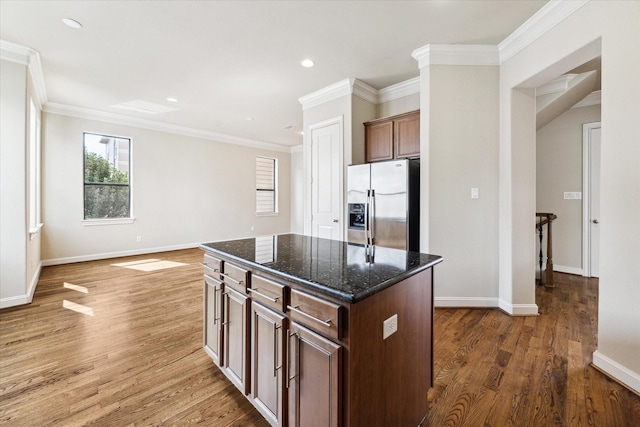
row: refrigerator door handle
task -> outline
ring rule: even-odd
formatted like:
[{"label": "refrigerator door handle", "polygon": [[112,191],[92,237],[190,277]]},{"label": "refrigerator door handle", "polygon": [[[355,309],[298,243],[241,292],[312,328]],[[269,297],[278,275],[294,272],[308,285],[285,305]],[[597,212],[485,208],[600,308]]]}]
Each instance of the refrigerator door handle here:
[{"label": "refrigerator door handle", "polygon": [[367,190],[365,207],[364,224],[364,229],[366,242],[366,246],[370,244],[370,190]]},{"label": "refrigerator door handle", "polygon": [[375,234],[375,190],[371,188],[370,193],[369,209],[370,219],[370,234],[369,232],[370,238],[370,244],[372,245],[374,244]]}]

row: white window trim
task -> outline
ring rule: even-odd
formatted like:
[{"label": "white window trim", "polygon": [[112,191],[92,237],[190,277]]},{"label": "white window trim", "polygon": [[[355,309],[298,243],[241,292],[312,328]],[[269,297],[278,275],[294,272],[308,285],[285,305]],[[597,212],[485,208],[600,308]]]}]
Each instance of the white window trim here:
[{"label": "white window trim", "polygon": [[32,240],[40,231],[43,225],[41,221],[41,126],[40,112],[34,99],[30,97],[29,126],[29,172],[28,176],[29,182],[29,199],[28,203],[29,215],[29,240]]},{"label": "white window trim", "polygon": [[[108,136],[115,138],[129,139],[129,189],[130,193],[129,208],[130,216],[126,218],[86,219],[82,219],[81,222],[83,226],[95,226],[110,225],[131,224],[135,222],[136,218],[134,215],[134,208],[133,185],[134,166],[133,137],[113,134],[108,135],[103,132],[93,131],[85,131],[83,133],[83,157],[84,155],[84,134],[87,133]],[[83,180],[82,184],[83,188],[82,192],[83,196],[83,212],[84,210],[84,158],[83,161]]]},{"label": "white window trim", "polygon": [[80,222],[85,226],[98,226],[107,225],[126,224],[130,224],[135,222],[136,218],[132,217],[127,218],[118,218],[96,219],[85,219]]},{"label": "white window trim", "polygon": [[256,208],[256,217],[279,216],[279,205],[278,201],[279,195],[279,178],[278,180],[279,172],[279,159],[275,157],[263,156],[256,156],[256,158],[260,158],[269,159],[274,161],[274,212],[257,212],[257,205]]},{"label": "white window trim", "polygon": [[43,223],[39,223],[29,229],[29,240],[31,240],[39,233],[42,228],[44,224]]}]

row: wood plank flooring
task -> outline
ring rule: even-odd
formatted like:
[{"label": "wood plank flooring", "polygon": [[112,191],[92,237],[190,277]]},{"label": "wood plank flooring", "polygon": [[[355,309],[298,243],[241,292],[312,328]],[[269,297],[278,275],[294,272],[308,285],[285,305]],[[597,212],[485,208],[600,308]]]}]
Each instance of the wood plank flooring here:
[{"label": "wood plank flooring", "polygon": [[[202,251],[196,249],[49,267],[44,268],[32,304],[0,310],[0,424],[8,426],[191,426],[267,426],[266,422],[233,385],[218,371],[202,348]],[[425,426],[591,426],[616,427],[639,426],[640,398],[588,365],[597,341],[597,281],[557,274],[555,289],[537,287],[537,300],[542,314],[537,317],[511,317],[497,310],[469,309],[437,309],[435,321],[435,386],[428,394],[429,412]],[[147,272],[111,265],[120,262],[142,261],[149,258],[179,262],[187,265]]]}]

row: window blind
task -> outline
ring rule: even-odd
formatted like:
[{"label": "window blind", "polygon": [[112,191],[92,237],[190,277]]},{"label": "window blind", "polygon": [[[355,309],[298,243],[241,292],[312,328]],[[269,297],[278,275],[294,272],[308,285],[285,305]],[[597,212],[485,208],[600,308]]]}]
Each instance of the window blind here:
[{"label": "window blind", "polygon": [[261,157],[256,157],[256,213],[271,213],[276,212],[276,178],[275,174],[276,170],[276,159]]}]

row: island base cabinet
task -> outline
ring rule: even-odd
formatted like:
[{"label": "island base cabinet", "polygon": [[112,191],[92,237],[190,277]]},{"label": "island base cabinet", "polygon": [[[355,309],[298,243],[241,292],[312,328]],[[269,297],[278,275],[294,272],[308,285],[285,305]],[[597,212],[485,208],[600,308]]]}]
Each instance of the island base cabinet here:
[{"label": "island base cabinet", "polygon": [[288,399],[288,425],[298,427],[336,427],[340,425],[341,383],[341,346],[324,338],[320,335],[292,322],[288,335],[286,368]]},{"label": "island base cabinet", "polygon": [[249,390],[248,371],[248,360],[247,353],[248,347],[249,301],[248,297],[226,286],[223,295],[223,360],[220,366],[226,375],[244,394],[248,394]]},{"label": "island base cabinet", "polygon": [[251,391],[250,398],[255,406],[269,422],[272,426],[283,426],[285,421],[284,378],[283,373],[285,332],[286,326],[286,317],[265,307],[258,303],[252,302],[251,307]]},{"label": "island base cabinet", "polygon": [[222,296],[223,286],[222,282],[208,275],[205,275],[204,294],[205,307],[204,326],[204,348],[216,364],[220,366],[222,362],[221,354],[222,334]]}]

